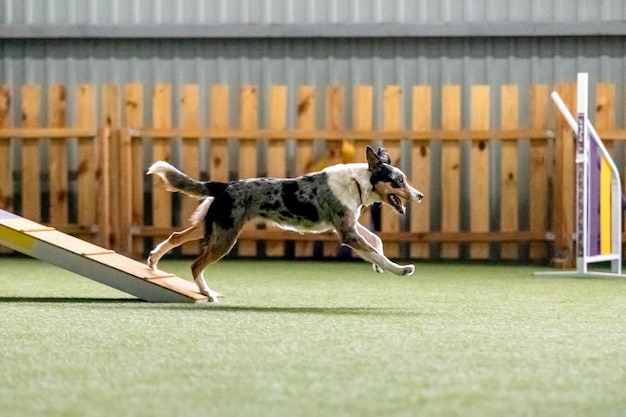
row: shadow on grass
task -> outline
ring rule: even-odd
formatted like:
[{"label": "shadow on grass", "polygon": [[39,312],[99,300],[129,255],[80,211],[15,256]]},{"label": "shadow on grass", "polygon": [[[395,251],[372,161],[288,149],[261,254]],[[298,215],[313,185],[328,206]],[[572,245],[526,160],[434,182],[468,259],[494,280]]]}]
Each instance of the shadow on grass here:
[{"label": "shadow on grass", "polygon": [[130,298],[92,298],[70,297],[0,297],[0,304],[3,303],[73,303],[86,304],[109,303],[134,303],[143,302],[142,300]]},{"label": "shadow on grass", "polygon": [[[371,316],[406,316],[418,314],[422,314],[421,310],[409,309],[366,307],[326,307],[304,306],[300,307],[294,306],[236,306],[220,304],[201,304],[206,311],[214,311],[238,313],[240,312],[278,314],[297,314],[320,315],[348,315]],[[169,308],[176,308],[182,305],[172,305],[166,306]]]},{"label": "shadow on grass", "polygon": [[143,304],[152,308],[161,308],[165,310],[183,310],[200,309],[207,311],[242,313],[292,314],[325,315],[379,316],[413,316],[417,314],[425,314],[421,311],[410,309],[363,307],[326,307],[304,306],[300,307],[294,306],[237,306],[220,304],[166,303],[149,303],[140,299],[126,298],[99,298],[71,297],[0,297],[0,303],[25,303],[58,304],[66,303],[73,304],[107,304],[130,305]]}]

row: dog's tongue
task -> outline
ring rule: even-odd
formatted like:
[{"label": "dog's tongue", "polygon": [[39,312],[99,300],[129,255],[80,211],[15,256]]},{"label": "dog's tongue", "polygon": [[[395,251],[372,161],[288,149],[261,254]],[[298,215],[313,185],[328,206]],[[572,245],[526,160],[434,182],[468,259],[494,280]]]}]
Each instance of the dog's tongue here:
[{"label": "dog's tongue", "polygon": [[398,197],[397,196],[393,194],[389,196],[389,201],[394,208],[401,214],[405,214],[406,208],[402,202],[402,200]]}]

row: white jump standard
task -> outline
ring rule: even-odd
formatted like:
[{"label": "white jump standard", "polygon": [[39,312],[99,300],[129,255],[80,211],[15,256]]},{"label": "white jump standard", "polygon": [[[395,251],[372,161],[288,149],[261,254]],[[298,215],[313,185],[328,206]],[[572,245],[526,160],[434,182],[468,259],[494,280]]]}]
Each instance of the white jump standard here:
[{"label": "white jump standard", "polygon": [[[573,117],[556,91],[551,94],[553,100],[576,135],[576,271],[560,271],[538,272],[535,275],[563,275],[625,277],[622,273],[622,196],[620,176],[614,162],[588,118],[588,74],[579,72],[577,82],[577,118]],[[588,265],[602,262],[610,262],[612,272],[590,271]]]}]

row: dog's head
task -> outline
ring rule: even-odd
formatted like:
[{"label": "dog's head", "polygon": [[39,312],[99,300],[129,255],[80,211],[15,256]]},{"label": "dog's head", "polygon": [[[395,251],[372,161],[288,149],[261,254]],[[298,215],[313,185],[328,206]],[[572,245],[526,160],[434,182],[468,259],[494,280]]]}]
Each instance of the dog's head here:
[{"label": "dog's head", "polygon": [[391,161],[387,151],[383,148],[379,148],[377,152],[368,146],[366,152],[366,156],[369,169],[371,176],[370,181],[374,192],[377,193],[381,201],[390,205],[398,214],[404,214],[406,210],[403,200],[412,201],[420,201],[424,196],[421,192],[412,187],[407,181],[405,174],[399,169],[391,165]]}]

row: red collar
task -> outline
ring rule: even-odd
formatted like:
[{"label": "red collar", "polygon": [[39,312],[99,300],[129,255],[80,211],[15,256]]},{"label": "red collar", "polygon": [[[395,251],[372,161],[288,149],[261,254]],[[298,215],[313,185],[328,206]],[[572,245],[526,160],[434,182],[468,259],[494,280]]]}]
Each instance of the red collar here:
[{"label": "red collar", "polygon": [[363,205],[362,193],[362,189],[358,181],[354,178],[353,179],[354,183],[355,182],[359,195],[360,205]]}]

